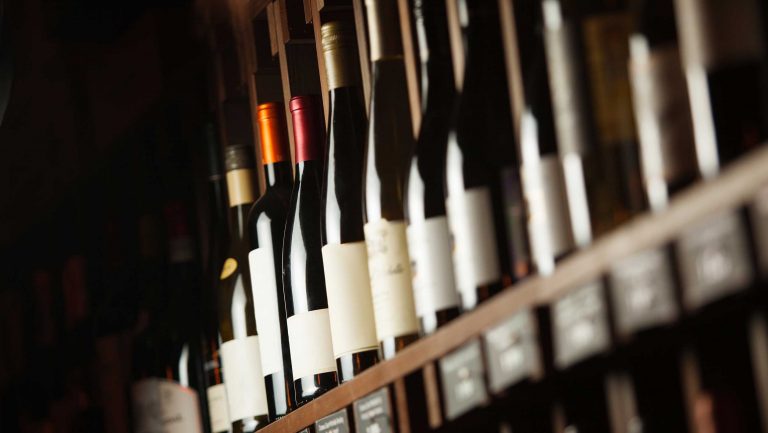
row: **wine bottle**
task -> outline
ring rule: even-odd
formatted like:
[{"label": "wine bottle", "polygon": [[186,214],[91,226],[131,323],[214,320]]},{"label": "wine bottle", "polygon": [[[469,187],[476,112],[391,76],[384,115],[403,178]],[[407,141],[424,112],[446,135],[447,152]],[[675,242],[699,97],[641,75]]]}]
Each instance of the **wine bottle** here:
[{"label": "wine bottle", "polygon": [[315,97],[299,96],[291,98],[290,109],[293,121],[296,163],[294,185],[291,197],[283,244],[283,281],[292,373],[296,402],[300,406],[338,385],[330,331],[330,324],[322,255],[320,216],[321,210],[320,196],[322,171],[324,132],[321,105]]},{"label": "wine bottle", "polygon": [[254,201],[254,163],[251,149],[244,145],[227,146],[225,153],[225,164],[230,213],[230,225],[231,235],[228,253],[220,274],[219,307],[219,327],[222,341],[220,353],[225,379],[225,388],[232,431],[236,433],[256,431],[266,425],[268,420],[268,407],[264,379],[261,368],[260,342],[256,324],[253,296],[247,263],[249,248],[246,234],[248,213]]},{"label": "wine bottle", "polygon": [[326,161],[322,189],[322,206],[321,221],[322,251],[334,354],[339,381],[346,382],[364,370],[378,362],[377,343],[363,226],[362,186],[363,182],[363,158],[367,120],[361,92],[354,27],[339,21],[324,24],[321,29],[323,49],[328,77],[329,107]]},{"label": "wine bottle", "polygon": [[628,42],[631,21],[624,1],[606,1],[574,2],[566,0],[542,0],[548,70],[559,150],[563,163],[573,234],[578,248],[591,244],[593,238],[609,231],[645,207],[640,171],[627,65],[629,57]]},{"label": "wine bottle", "polygon": [[208,156],[208,197],[209,205],[207,259],[204,282],[202,311],[203,327],[202,341],[203,347],[204,367],[206,378],[206,393],[208,408],[208,420],[211,433],[231,432],[231,428],[227,404],[226,391],[220,357],[220,349],[221,339],[216,308],[216,297],[218,293],[220,271],[226,258],[230,234],[227,215],[226,181],[222,160],[222,150],[215,136],[216,131],[213,124],[209,122],[206,126],[206,141]]},{"label": "wine bottle", "polygon": [[718,172],[720,165],[727,163],[762,142],[768,133],[767,125],[768,107],[766,99],[766,88],[768,84],[765,71],[766,51],[760,2],[756,0],[741,0],[728,2],[676,0],[675,4],[680,33],[680,44],[693,118],[698,166],[703,177],[710,178]]},{"label": "wine bottle", "polygon": [[506,235],[507,229],[504,216],[501,174],[502,166],[511,165],[512,180],[506,188],[517,189],[518,198],[522,196],[519,183],[514,186],[514,163],[508,164],[508,153],[515,149],[504,64],[497,5],[493,2],[465,2],[460,5],[468,12],[466,30],[466,59],[463,85],[449,135],[445,163],[445,183],[446,207],[450,231],[453,238],[453,261],[455,277],[463,309],[470,310],[502,289],[504,269],[510,262]]},{"label": "wine bottle", "polygon": [[550,275],[554,270],[555,263],[575,248],[567,205],[564,177],[555,134],[549,84],[546,76],[547,66],[543,38],[541,8],[533,2],[516,1],[513,10],[516,30],[518,58],[514,62],[520,66],[523,91],[523,107],[520,122],[520,147],[522,180],[528,213],[528,234],[533,265],[540,275]]},{"label": "wine bottle", "polygon": [[199,289],[195,286],[199,280],[195,258],[194,245],[184,206],[178,201],[165,206],[165,214],[169,244],[168,263],[164,279],[161,286],[164,293],[156,294],[158,300],[151,318],[152,322],[144,335],[151,339],[152,344],[136,348],[145,352],[147,364],[134,366],[141,367],[131,387],[135,431],[148,433],[158,431],[179,432],[205,432],[202,414],[204,396],[198,394],[198,390],[205,390],[197,319],[199,314]]},{"label": "wine bottle", "polygon": [[372,83],[370,113],[364,172],[364,194],[365,234],[375,321],[381,356],[389,360],[399,351],[418,338],[419,327],[412,294],[410,261],[408,257],[402,193],[409,157],[413,147],[413,133],[407,93],[402,44],[400,35],[397,6],[394,2],[383,0],[366,0],[367,19],[370,32],[370,53],[372,65]]},{"label": "wine bottle", "polygon": [[257,110],[263,167],[267,184],[263,196],[253,205],[248,218],[248,227],[250,242],[249,264],[256,311],[256,322],[260,337],[262,371],[266,386],[270,420],[278,419],[291,411],[295,400],[287,332],[282,273],[282,243],[291,191],[293,185],[292,172],[283,104],[271,102],[257,106]]},{"label": "wine bottle", "polygon": [[693,127],[687,89],[678,47],[673,0],[644,0],[633,2],[634,30],[629,40],[630,54],[629,65],[635,116],[638,129],[643,175],[643,182],[649,206],[654,212],[665,208],[671,195],[691,183],[697,176],[697,170]]},{"label": "wine bottle", "polygon": [[449,271],[452,266],[450,235],[446,216],[444,186],[445,156],[450,122],[456,93],[453,73],[446,14],[446,5],[442,2],[419,1],[414,4],[415,27],[418,41],[421,66],[422,122],[410,165],[406,186],[405,212],[408,225],[407,230],[408,248],[412,266],[415,306],[422,334],[429,334],[459,315],[459,298],[453,273]]}]

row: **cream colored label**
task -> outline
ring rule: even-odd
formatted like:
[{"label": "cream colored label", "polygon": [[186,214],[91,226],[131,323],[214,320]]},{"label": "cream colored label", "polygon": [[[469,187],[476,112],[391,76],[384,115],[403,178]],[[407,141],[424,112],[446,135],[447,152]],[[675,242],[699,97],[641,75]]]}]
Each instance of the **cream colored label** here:
[{"label": "cream colored label", "polygon": [[417,333],[419,328],[415,310],[414,301],[411,285],[411,270],[407,247],[405,223],[401,221],[391,222],[383,219],[367,223],[364,228],[366,241],[372,294],[378,340],[380,341],[390,337],[397,337]]},{"label": "cream colored label", "polygon": [[[527,202],[528,217],[527,224],[529,241],[534,264],[541,275],[550,275],[554,270],[555,259],[569,250],[573,248],[574,244],[568,212],[564,181],[558,156],[554,154],[545,156],[540,158],[536,157],[523,164],[522,171],[524,190]],[[522,125],[523,130],[527,129],[528,120],[524,115]],[[525,137],[532,135],[523,133],[523,147],[527,145]]]},{"label": "cream colored label", "polygon": [[449,308],[458,306],[459,298],[452,269],[451,247],[450,234],[446,216],[439,216],[410,224],[407,229],[408,247],[411,259],[413,278],[413,287],[417,316],[422,317]]},{"label": "cream colored label", "polygon": [[224,383],[212,386],[207,389],[208,407],[211,431],[212,433],[229,432],[230,426],[231,426],[229,416],[227,404],[226,389]]},{"label": "cream colored label", "polygon": [[322,250],[331,333],[335,359],[346,354],[378,348],[368,267],[368,259],[365,242],[325,245]]},{"label": "cream colored label", "polygon": [[256,321],[260,343],[262,367],[262,372],[265,377],[283,370],[282,359],[282,346],[280,328],[277,289],[273,253],[272,249],[264,247],[252,250],[249,254],[249,260]]},{"label": "cream colored label", "polygon": [[223,343],[220,350],[223,369],[226,378],[225,383],[230,421],[235,422],[250,417],[264,416],[268,413],[264,378],[262,374],[260,355],[259,336],[249,336],[245,338],[232,340]]},{"label": "cream colored label", "polygon": [[229,202],[229,206],[232,207],[253,202],[255,198],[253,180],[253,170],[249,169],[238,169],[227,172],[226,174]]},{"label": "cream colored label", "polygon": [[222,271],[220,275],[220,279],[223,280],[227,278],[233,274],[236,270],[238,265],[236,260],[232,258],[227,258],[223,266]]},{"label": "cream colored label", "polygon": [[453,260],[456,282],[459,292],[473,295],[478,286],[492,283],[501,279],[500,263],[497,253],[497,241],[495,235],[495,227],[492,214],[492,205],[490,191],[486,188],[475,188],[448,197],[446,201],[449,224],[453,238]]},{"label": "cream colored label", "polygon": [[139,381],[134,384],[131,391],[134,415],[134,428],[137,433],[154,433],[158,432],[171,433],[202,433],[203,429],[198,396],[195,390],[164,379],[151,378]]},{"label": "cream colored label", "polygon": [[335,359],[333,355],[328,309],[319,309],[306,312],[299,313],[287,319],[293,379],[295,381],[302,378],[318,374],[336,371]]}]

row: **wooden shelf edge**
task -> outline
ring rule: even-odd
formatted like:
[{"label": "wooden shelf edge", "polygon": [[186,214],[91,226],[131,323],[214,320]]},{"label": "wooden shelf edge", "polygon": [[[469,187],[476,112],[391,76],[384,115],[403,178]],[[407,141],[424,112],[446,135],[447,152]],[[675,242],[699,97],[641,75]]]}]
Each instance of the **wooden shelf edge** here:
[{"label": "wooden shelf edge", "polygon": [[640,215],[598,241],[593,246],[577,252],[559,263],[556,271],[549,277],[534,276],[508,288],[472,312],[468,312],[433,334],[414,343],[391,360],[380,363],[366,371],[352,381],[342,385],[261,430],[265,433],[297,432],[323,417],[352,404],[356,400],[393,382],[397,379],[420,369],[471,340],[480,337],[483,332],[520,310],[547,304],[563,296],[570,290],[603,276],[617,260],[653,247],[662,246],[674,240],[688,228],[718,213],[738,208],[751,202],[761,188],[768,185],[768,145],[764,145],[731,164],[715,179],[698,183],[677,195],[665,212]]}]

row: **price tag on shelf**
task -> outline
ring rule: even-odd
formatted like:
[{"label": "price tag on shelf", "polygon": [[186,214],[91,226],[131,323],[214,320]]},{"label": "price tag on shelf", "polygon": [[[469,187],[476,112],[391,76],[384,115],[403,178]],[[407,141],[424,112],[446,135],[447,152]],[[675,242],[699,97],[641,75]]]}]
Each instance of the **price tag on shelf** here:
[{"label": "price tag on shelf", "polygon": [[613,266],[608,276],[612,295],[618,333],[625,336],[637,331],[670,323],[678,317],[678,308],[675,296],[675,285],[671,263],[671,258],[665,249],[652,249],[635,254],[617,261]]},{"label": "price tag on shelf", "polygon": [[345,408],[323,418],[315,422],[315,433],[350,433],[349,421],[346,408]]},{"label": "price tag on shelf", "polygon": [[355,424],[357,433],[390,433],[394,430],[392,429],[393,419],[389,393],[387,388],[382,388],[355,402],[353,405]]},{"label": "price tag on shelf", "polygon": [[439,360],[440,375],[443,392],[443,399],[447,420],[453,420],[488,401],[488,395],[484,380],[484,370],[480,340],[474,340]]},{"label": "price tag on shelf", "polygon": [[760,272],[764,275],[768,275],[768,187],[764,187],[758,194],[750,209],[751,218],[754,229],[755,241],[757,248],[758,263],[760,268]]},{"label": "price tag on shelf", "polygon": [[540,351],[537,340],[538,335],[534,316],[530,311],[524,310],[517,313],[484,334],[485,352],[487,363],[489,387],[491,392],[497,393],[522,380],[529,378],[537,378],[544,372],[541,363]]},{"label": "price tag on shelf", "polygon": [[554,303],[552,310],[555,366],[559,368],[565,368],[608,349],[610,345],[610,336],[607,312],[606,302],[602,292],[603,288],[602,283],[596,281],[573,290]]},{"label": "price tag on shelf", "polygon": [[719,299],[746,289],[751,281],[753,275],[746,234],[739,213],[734,211],[729,211],[710,218],[684,232],[676,245],[677,254],[683,288],[683,296],[685,307],[690,310],[694,310]]}]

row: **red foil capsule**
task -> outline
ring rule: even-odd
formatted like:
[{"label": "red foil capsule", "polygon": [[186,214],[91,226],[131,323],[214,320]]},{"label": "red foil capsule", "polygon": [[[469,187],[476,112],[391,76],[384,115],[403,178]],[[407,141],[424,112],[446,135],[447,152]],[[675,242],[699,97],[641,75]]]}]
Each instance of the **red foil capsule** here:
[{"label": "red foil capsule", "polygon": [[325,133],[322,110],[322,106],[317,97],[313,96],[297,96],[291,98],[289,107],[292,115],[295,147],[295,153],[296,163],[312,160],[317,160],[322,161],[324,155]]}]

